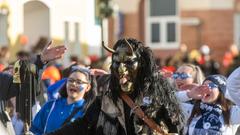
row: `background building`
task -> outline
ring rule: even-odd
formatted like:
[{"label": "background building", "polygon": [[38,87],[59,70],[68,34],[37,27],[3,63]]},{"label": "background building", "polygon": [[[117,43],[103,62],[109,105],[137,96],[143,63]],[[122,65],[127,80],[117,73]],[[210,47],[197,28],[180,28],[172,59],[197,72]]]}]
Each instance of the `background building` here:
[{"label": "background building", "polygon": [[69,49],[70,54],[74,54],[81,55],[82,53],[87,54],[100,54],[99,44],[100,44],[101,35],[100,26],[95,24],[95,0],[0,0],[0,45],[11,45],[15,50],[19,50],[22,45],[27,46],[24,48],[29,48],[37,43],[39,39],[43,37],[54,40],[56,44],[61,44],[65,43]]},{"label": "background building", "polygon": [[[122,28],[120,36],[134,37],[143,41],[154,50],[155,56],[165,58],[176,53],[179,47],[179,45],[183,43],[187,45],[189,50],[195,49],[199,49],[201,45],[206,44],[209,46],[212,51],[213,58],[219,61],[223,58],[224,53],[232,43],[236,43],[239,47],[240,43],[240,0],[130,0],[116,0],[121,17],[120,18],[116,16],[111,19],[109,24],[109,40],[112,44],[116,38],[117,29]],[[115,27],[120,22],[121,26]]]}]

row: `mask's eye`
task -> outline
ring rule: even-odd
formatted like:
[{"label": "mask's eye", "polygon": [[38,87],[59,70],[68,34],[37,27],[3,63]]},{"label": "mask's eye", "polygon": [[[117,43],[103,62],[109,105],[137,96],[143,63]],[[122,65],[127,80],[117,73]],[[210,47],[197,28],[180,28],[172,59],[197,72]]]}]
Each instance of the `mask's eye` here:
[{"label": "mask's eye", "polygon": [[124,63],[127,65],[131,65],[134,64],[134,61],[128,60]]},{"label": "mask's eye", "polygon": [[113,63],[118,66],[120,63],[121,62],[115,61]]}]

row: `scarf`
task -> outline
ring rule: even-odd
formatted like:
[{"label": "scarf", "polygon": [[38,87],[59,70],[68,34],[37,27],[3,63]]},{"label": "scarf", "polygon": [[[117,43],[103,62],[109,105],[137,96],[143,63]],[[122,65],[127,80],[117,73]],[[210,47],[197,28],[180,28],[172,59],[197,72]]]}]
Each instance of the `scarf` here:
[{"label": "scarf", "polygon": [[222,135],[223,125],[220,120],[220,116],[222,115],[222,107],[218,104],[211,104],[201,103],[200,106],[200,108],[202,116],[196,123],[195,130],[194,128],[193,135]]}]

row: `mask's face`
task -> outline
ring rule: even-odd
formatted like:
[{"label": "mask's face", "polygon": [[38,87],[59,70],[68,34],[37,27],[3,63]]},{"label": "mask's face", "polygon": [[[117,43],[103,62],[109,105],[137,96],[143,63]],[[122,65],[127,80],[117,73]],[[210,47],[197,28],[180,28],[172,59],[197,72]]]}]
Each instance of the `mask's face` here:
[{"label": "mask's face", "polygon": [[133,52],[132,54],[131,52],[127,46],[118,46],[113,56],[112,67],[114,75],[119,79],[119,83],[123,92],[129,93],[133,91],[134,90],[133,85],[135,81],[137,74],[139,65],[136,54]]}]

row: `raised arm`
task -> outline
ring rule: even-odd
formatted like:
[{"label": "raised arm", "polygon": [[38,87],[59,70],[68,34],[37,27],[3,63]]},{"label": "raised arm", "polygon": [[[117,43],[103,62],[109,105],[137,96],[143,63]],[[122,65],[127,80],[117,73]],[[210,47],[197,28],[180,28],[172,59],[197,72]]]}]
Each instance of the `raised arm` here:
[{"label": "raised arm", "polygon": [[43,63],[51,61],[58,59],[62,57],[66,50],[66,47],[63,45],[58,46],[54,47],[52,47],[52,41],[50,42],[46,45],[42,51],[42,53],[40,55],[41,60]]},{"label": "raised arm", "polygon": [[240,106],[240,67],[238,67],[238,68],[234,70],[228,78],[227,81],[227,86],[226,95],[225,93],[226,98],[227,98],[233,101],[236,105]]}]

